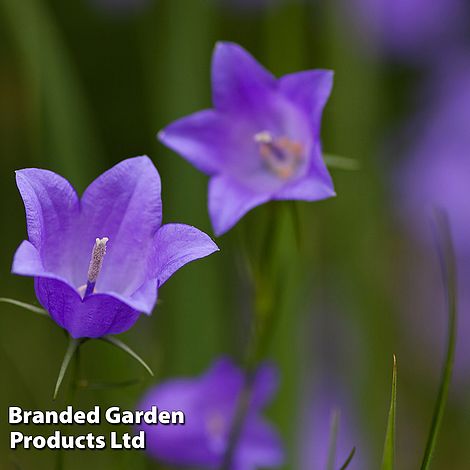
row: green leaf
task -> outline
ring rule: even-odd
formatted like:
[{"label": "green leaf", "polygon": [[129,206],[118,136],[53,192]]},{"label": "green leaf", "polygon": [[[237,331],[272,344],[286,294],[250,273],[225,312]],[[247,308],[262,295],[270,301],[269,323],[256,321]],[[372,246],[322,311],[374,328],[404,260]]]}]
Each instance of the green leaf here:
[{"label": "green leaf", "polygon": [[53,398],[54,401],[56,398],[66,372],[70,364],[72,358],[76,352],[78,348],[82,342],[80,339],[75,339],[70,336],[69,344],[62,362],[55,388]]},{"label": "green leaf", "polygon": [[154,374],[152,370],[140,356],[136,353],[128,346],[124,343],[116,338],[109,336],[105,336],[100,339],[111,344],[124,351],[143,366],[153,378]]},{"label": "green leaf", "polygon": [[441,211],[436,211],[435,216],[435,237],[443,282],[447,300],[448,327],[447,350],[442,372],[440,384],[424,454],[421,466],[421,470],[425,470],[429,469],[432,458],[436,445],[438,433],[441,425],[446,405],[453,367],[457,329],[457,279],[455,263],[455,257],[449,223],[446,213]]},{"label": "green leaf", "polygon": [[336,457],[337,440],[339,427],[340,413],[338,409],[334,409],[331,415],[330,428],[329,444],[328,453],[328,457],[326,469],[329,470],[334,470]]},{"label": "green leaf", "polygon": [[397,386],[397,364],[395,354],[393,357],[392,385],[390,406],[384,448],[381,470],[393,470],[395,457],[395,434],[396,412]]},{"label": "green leaf", "polygon": [[27,303],[13,299],[7,298],[0,298],[0,302],[2,303],[6,303],[14,305],[39,314],[46,317],[50,318],[48,313],[43,309]]},{"label": "green leaf", "polygon": [[346,470],[349,465],[351,462],[354,456],[356,451],[356,447],[353,447],[350,453],[345,462],[340,468],[340,470]]},{"label": "green leaf", "polygon": [[352,171],[356,171],[360,169],[360,165],[358,161],[354,159],[347,157],[329,154],[324,154],[323,157],[326,165],[330,168],[344,170]]}]

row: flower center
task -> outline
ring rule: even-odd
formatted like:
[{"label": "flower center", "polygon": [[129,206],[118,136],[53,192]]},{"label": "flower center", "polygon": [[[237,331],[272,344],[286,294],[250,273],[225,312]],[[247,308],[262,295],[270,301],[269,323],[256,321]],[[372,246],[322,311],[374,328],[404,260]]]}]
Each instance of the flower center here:
[{"label": "flower center", "polygon": [[104,258],[106,254],[106,245],[109,240],[106,236],[102,238],[96,238],[96,240],[92,250],[91,258],[88,270],[87,280],[87,284],[79,288],[79,292],[82,293],[84,292],[84,298],[92,294],[93,294],[95,286],[103,264]]},{"label": "flower center", "polygon": [[292,140],[285,136],[274,138],[269,131],[263,131],[258,133],[254,136],[254,140],[258,145],[259,149],[259,153],[266,167],[279,178],[285,180],[291,178],[295,173],[303,159],[303,146],[298,142]]},{"label": "flower center", "polygon": [[221,412],[217,410],[212,410],[207,416],[205,422],[207,432],[210,438],[210,444],[213,451],[218,453],[223,451],[225,447],[225,435],[227,423],[225,417]]}]

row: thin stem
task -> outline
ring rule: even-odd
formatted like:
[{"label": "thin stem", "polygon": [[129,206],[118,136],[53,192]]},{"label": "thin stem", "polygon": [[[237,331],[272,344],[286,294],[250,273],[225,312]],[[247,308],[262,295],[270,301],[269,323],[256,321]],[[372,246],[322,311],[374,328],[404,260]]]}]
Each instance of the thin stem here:
[{"label": "thin stem", "polygon": [[438,394],[434,410],[430,429],[421,466],[421,470],[428,470],[430,465],[435,448],[447,401],[452,374],[455,351],[457,328],[457,279],[454,250],[447,214],[441,211],[436,211],[435,216],[435,234],[437,250],[439,257],[442,277],[446,292],[448,313],[448,327],[447,350],[441,377]]},{"label": "thin stem", "polygon": [[[279,228],[279,205],[270,205],[264,233],[261,238],[261,255],[257,256],[251,255],[246,245],[242,245],[250,271],[253,275],[252,280],[254,286],[253,303],[253,318],[251,338],[248,342],[244,365],[245,384],[238,398],[234,419],[230,430],[227,447],[222,460],[220,470],[230,470],[232,465],[233,457],[237,447],[246,417],[249,411],[250,401],[252,396],[257,367],[264,354],[273,332],[278,309],[276,304],[273,300],[275,292],[278,292],[275,280],[278,276],[273,276],[273,260],[276,250]],[[245,231],[242,235],[242,240],[249,240]],[[247,230],[247,225],[243,224],[243,229]]]},{"label": "thin stem", "polygon": [[245,383],[238,399],[237,407],[233,424],[229,436],[227,449],[224,455],[220,470],[231,470],[232,466],[233,457],[242,432],[244,423],[249,409],[252,393],[252,388],[255,375],[256,374],[248,372],[246,375]]},{"label": "thin stem", "polygon": [[340,468],[340,470],[346,470],[349,465],[351,462],[354,456],[356,451],[356,447],[353,447],[350,453],[345,462]]},{"label": "thin stem", "polygon": [[75,339],[70,337],[68,347],[61,365],[53,396],[53,400],[57,399],[58,392],[62,383],[63,379],[68,368],[71,360],[81,343],[81,339]]},{"label": "thin stem", "polygon": [[31,311],[40,315],[43,316],[50,318],[48,313],[43,309],[35,306],[15,299],[5,298],[0,298],[0,303],[6,303],[20,307],[27,310]]}]

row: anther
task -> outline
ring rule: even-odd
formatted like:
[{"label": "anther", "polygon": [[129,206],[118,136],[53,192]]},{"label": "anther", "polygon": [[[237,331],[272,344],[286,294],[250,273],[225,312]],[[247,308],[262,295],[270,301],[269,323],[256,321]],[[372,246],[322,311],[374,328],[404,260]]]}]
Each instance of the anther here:
[{"label": "anther", "polygon": [[100,272],[102,268],[103,263],[106,252],[106,245],[109,239],[106,237],[100,238],[96,238],[95,244],[93,248],[90,262],[88,272],[88,278],[84,298],[92,294]]}]

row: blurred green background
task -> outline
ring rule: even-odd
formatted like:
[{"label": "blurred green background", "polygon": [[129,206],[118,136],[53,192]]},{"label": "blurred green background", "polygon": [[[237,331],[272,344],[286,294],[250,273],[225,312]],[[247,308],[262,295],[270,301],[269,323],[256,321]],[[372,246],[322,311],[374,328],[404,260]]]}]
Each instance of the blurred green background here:
[{"label": "blurred green background", "polygon": [[[280,232],[279,254],[285,274],[280,323],[269,354],[281,369],[281,387],[268,414],[283,436],[287,454],[286,469],[300,469],[300,447],[311,444],[300,427],[307,384],[327,376],[340,383],[357,419],[351,438],[360,440],[371,469],[379,467],[387,414],[393,352],[397,354],[399,368],[398,469],[418,468],[437,389],[440,363],[422,363],[421,344],[408,341],[409,322],[401,313],[402,279],[417,256],[396,222],[387,174],[396,162],[377,157],[385,135],[412,109],[411,89],[422,79],[414,68],[391,64],[363,51],[345,30],[342,11],[335,2],[280,2],[272,8],[235,9],[219,0],[155,0],[139,11],[115,12],[95,6],[94,1],[26,0],[0,0],[0,184],[1,230],[0,261],[1,295],[36,304],[32,280],[10,275],[13,252],[26,233],[23,206],[14,182],[14,170],[26,167],[47,168],[66,176],[80,192],[100,173],[124,158],[148,153],[162,176],[164,221],[185,222],[212,234],[206,208],[207,178],[155,141],[156,132],[174,119],[210,105],[210,57],[216,40],[238,41],[277,75],[310,68],[329,68],[335,70],[335,87],[323,120],[323,141],[326,152],[352,157],[360,161],[360,172],[333,170],[338,198],[314,204],[300,203],[302,245],[299,253],[287,211]],[[123,338],[156,370],[156,382],[172,376],[200,374],[221,353],[239,358],[246,336],[247,283],[240,277],[236,229],[217,241],[222,252],[181,269],[161,290],[159,305],[151,318],[143,318]],[[54,404],[52,392],[67,341],[56,325],[19,308],[2,305],[0,319],[0,469],[162,468],[139,452],[93,451],[66,452],[60,457],[53,451],[10,451],[6,408],[12,404],[31,409],[60,409],[68,403],[65,391]],[[91,341],[82,348],[82,379],[112,381],[139,379],[138,385],[104,391],[78,390],[73,403],[78,408],[119,406],[132,410],[144,390],[152,383],[141,368],[122,353],[103,343]],[[470,469],[470,406],[467,400],[450,400],[433,466],[437,469]],[[247,217],[253,231],[267,209],[261,207]]]}]

